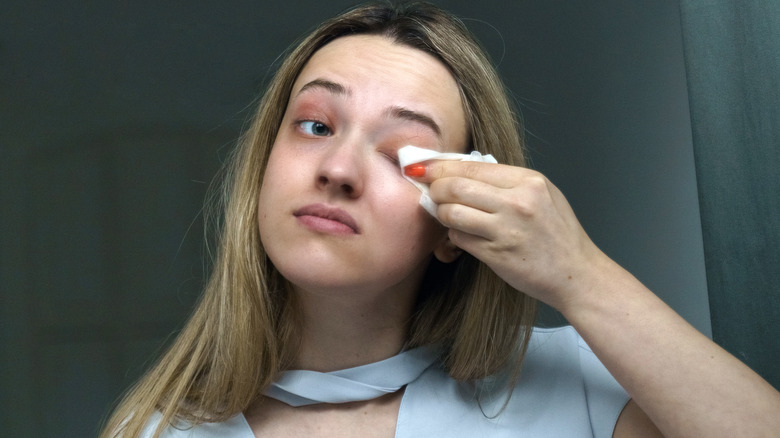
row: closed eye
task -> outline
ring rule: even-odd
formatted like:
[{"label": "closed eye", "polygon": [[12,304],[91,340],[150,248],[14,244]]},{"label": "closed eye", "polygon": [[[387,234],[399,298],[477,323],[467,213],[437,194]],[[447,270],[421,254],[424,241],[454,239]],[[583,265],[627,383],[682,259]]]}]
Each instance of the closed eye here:
[{"label": "closed eye", "polygon": [[300,130],[304,133],[308,135],[315,136],[327,136],[331,134],[330,128],[326,125],[324,123],[312,120],[297,121]]},{"label": "closed eye", "polygon": [[388,159],[391,163],[393,163],[396,167],[399,166],[399,162],[398,158],[397,153],[386,153],[382,152],[382,155]]}]

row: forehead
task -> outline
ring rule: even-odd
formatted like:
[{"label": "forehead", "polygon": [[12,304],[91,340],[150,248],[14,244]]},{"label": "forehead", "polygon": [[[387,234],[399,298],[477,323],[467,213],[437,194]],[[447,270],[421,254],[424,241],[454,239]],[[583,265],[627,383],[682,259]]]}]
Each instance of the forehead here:
[{"label": "forehead", "polygon": [[357,105],[365,104],[364,108],[380,108],[398,106],[430,114],[443,128],[456,143],[465,142],[466,123],[458,85],[447,67],[439,60],[430,54],[408,46],[396,43],[386,37],[375,35],[354,35],[338,38],[319,49],[304,66],[292,89],[291,100],[312,81],[323,80],[344,86],[343,95]]}]

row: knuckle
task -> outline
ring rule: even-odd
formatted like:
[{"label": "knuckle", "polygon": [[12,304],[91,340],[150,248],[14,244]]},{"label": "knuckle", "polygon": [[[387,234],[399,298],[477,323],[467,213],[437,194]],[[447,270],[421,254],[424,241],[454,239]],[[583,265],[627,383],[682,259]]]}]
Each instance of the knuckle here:
[{"label": "knuckle", "polygon": [[547,192],[547,180],[541,173],[535,172],[528,176],[524,184],[528,189],[534,193],[538,194],[542,193]]},{"label": "knuckle", "polygon": [[472,179],[478,179],[480,172],[481,167],[479,162],[466,162],[463,170],[463,174],[465,178]]},{"label": "knuckle", "polygon": [[450,187],[450,194],[455,198],[460,200],[474,192],[473,186],[468,179],[460,178],[453,178]]},{"label": "knuckle", "polygon": [[534,197],[525,196],[519,195],[521,196],[516,196],[507,203],[511,209],[511,211],[518,215],[522,217],[528,218],[533,217],[536,213],[538,208],[538,204]]},{"label": "knuckle", "polygon": [[438,214],[441,221],[451,227],[459,228],[463,227],[465,219],[464,213],[464,209],[460,206],[456,204],[444,204],[439,206]]},{"label": "knuckle", "polygon": [[507,202],[515,213],[525,217],[532,217],[538,214],[545,201],[549,196],[549,190],[546,177],[539,173],[535,172],[525,178],[520,186],[516,190],[512,199]]},{"label": "knuckle", "polygon": [[437,165],[433,164],[435,165],[430,165],[428,166],[429,178],[433,179],[434,181],[437,180],[443,176],[444,172],[444,166],[442,165]]},{"label": "knuckle", "polygon": [[453,221],[453,217],[454,219],[452,204],[439,204],[437,213],[440,219],[443,223],[449,227],[451,227],[456,224]]},{"label": "knuckle", "polygon": [[518,247],[522,247],[525,240],[525,234],[521,231],[513,228],[505,231],[503,237],[500,239],[496,239],[490,242],[491,250],[492,251],[498,254],[503,254],[512,253],[516,251]]}]

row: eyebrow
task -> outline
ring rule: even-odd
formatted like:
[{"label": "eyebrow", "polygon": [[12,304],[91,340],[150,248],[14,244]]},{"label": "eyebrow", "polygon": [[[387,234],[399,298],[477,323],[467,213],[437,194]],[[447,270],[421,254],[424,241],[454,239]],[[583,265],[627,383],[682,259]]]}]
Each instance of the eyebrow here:
[{"label": "eyebrow", "polygon": [[332,93],[333,94],[346,96],[351,94],[350,90],[344,86],[338,83],[323,79],[316,79],[306,84],[299,90],[297,94],[299,95],[306,91],[310,89],[318,88],[322,88]]},{"label": "eyebrow", "polygon": [[[384,111],[385,115],[391,118],[399,119],[419,123],[426,126],[434,132],[437,137],[441,137],[441,129],[433,118],[423,113],[399,106],[392,106]],[[318,78],[307,83],[298,91],[297,96],[311,89],[321,88],[335,95],[344,96],[350,96],[351,90],[343,85],[329,80]]]},{"label": "eyebrow", "polygon": [[394,118],[406,120],[423,124],[429,128],[439,137],[441,137],[441,130],[438,124],[434,121],[432,117],[422,113],[398,106],[392,106],[385,111],[386,115]]}]

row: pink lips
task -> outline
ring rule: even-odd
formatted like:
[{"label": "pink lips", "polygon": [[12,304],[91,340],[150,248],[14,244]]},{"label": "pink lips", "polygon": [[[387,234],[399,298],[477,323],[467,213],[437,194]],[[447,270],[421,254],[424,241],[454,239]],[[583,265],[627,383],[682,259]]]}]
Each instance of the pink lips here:
[{"label": "pink lips", "polygon": [[353,217],[343,210],[323,204],[310,204],[296,210],[293,214],[303,225],[315,231],[331,234],[359,234],[360,232],[356,222]]}]

